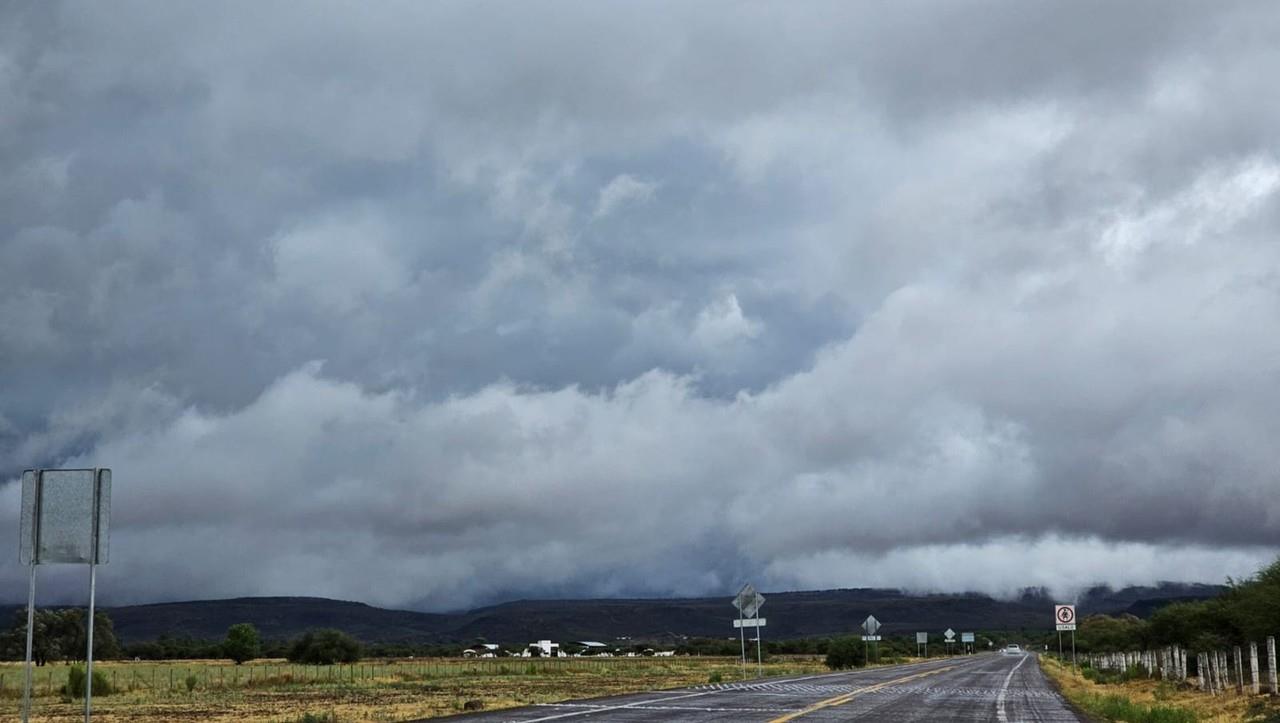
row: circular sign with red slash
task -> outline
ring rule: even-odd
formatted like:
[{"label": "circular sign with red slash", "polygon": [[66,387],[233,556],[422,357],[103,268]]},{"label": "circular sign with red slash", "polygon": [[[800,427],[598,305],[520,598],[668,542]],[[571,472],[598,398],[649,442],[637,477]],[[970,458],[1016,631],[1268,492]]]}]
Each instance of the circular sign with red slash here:
[{"label": "circular sign with red slash", "polygon": [[1075,621],[1075,609],[1074,605],[1055,605],[1055,617],[1058,624],[1073,624]]}]

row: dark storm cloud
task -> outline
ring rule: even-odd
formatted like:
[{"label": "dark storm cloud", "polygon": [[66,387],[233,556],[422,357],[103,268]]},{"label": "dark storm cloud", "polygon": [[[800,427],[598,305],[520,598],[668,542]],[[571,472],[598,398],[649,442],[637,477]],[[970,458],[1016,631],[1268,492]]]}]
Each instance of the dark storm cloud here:
[{"label": "dark storm cloud", "polygon": [[[0,13],[0,269],[0,452],[12,467],[98,463],[116,468],[116,553],[103,590],[122,599],[308,592],[440,608],[511,594],[716,593],[751,575],[775,585],[897,585],[988,589],[1247,574],[1280,539],[1273,444],[1280,360],[1277,335],[1280,108],[1268,86],[1280,13],[1266,4],[971,3],[864,8],[762,4],[326,4],[303,12],[287,4],[16,3]],[[3,489],[5,530],[16,518],[12,484]]]}]

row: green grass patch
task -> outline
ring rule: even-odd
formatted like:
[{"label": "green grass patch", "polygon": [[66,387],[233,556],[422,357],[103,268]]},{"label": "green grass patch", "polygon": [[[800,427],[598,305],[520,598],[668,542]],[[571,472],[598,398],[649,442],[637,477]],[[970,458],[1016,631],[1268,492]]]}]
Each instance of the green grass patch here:
[{"label": "green grass patch", "polygon": [[1081,672],[1085,679],[1098,684],[1121,684],[1128,681],[1148,678],[1147,674],[1138,666],[1132,666],[1125,670],[1099,669],[1088,667],[1083,667]]},{"label": "green grass patch", "polygon": [[1125,696],[1117,695],[1090,695],[1074,701],[1089,713],[1105,721],[1122,721],[1126,723],[1196,723],[1199,719],[1195,712],[1187,709],[1173,706],[1156,705],[1150,706],[1134,702]]}]

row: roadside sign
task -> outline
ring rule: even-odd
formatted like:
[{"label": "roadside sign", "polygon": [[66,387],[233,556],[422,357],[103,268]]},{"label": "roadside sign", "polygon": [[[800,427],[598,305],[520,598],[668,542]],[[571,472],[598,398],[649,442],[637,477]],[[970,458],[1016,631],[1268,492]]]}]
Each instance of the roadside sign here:
[{"label": "roadside sign", "polygon": [[974,633],[970,632],[961,633],[961,643],[971,643],[975,642],[975,637]]},{"label": "roadside sign", "polygon": [[928,640],[928,632],[916,632],[916,641],[918,645],[923,644],[927,644]]},{"label": "roadside sign", "polygon": [[733,600],[734,607],[738,609],[744,618],[754,618],[765,601],[764,596],[757,592],[751,584],[747,583]]},{"label": "roadside sign", "polygon": [[865,642],[877,642],[881,641],[882,637],[878,635],[864,635],[861,639]]},{"label": "roadside sign", "polygon": [[1076,620],[1075,605],[1055,605],[1054,611],[1055,621],[1058,625],[1075,624]]},{"label": "roadside sign", "polygon": [[945,642],[950,643],[954,642],[955,631],[949,628],[944,632]]},{"label": "roadside sign", "polygon": [[1056,625],[1058,631],[1074,631],[1076,628],[1076,614],[1074,605],[1055,605],[1054,614]]},{"label": "roadside sign", "polygon": [[77,470],[28,470],[23,473],[20,547],[21,564],[74,563],[103,564],[108,561],[108,535],[110,512],[111,471],[107,469],[81,469]]},{"label": "roadside sign", "polygon": [[757,617],[760,608],[766,600],[751,584],[746,583],[732,601],[733,606],[738,609],[740,617],[735,621],[734,626],[740,629],[740,640],[742,651],[743,679],[746,677],[746,647],[745,628],[750,627],[757,629],[754,639],[757,644],[757,653],[758,675],[763,675],[762,663],[763,659],[761,638],[762,630],[766,623],[765,619]]},{"label": "roadside sign", "polygon": [[[881,624],[873,615],[869,615],[862,625],[862,627],[868,636],[875,636],[877,632],[880,628]],[[868,639],[865,635],[864,640]]]},{"label": "roadside sign", "polygon": [[1054,606],[1054,613],[1056,628],[1059,633],[1059,651],[1060,657],[1063,653],[1062,646],[1062,637],[1060,633],[1064,631],[1070,631],[1072,642],[1072,664],[1075,665],[1075,648],[1076,612],[1074,605],[1061,604]]},{"label": "roadside sign", "polygon": [[26,628],[25,673],[21,719],[25,723],[29,720],[31,702],[33,637],[37,566],[51,563],[85,563],[89,565],[89,599],[86,630],[86,661],[84,703],[85,722],[90,723],[92,707],[93,655],[96,583],[96,565],[108,563],[108,538],[110,517],[111,470],[103,468],[58,470],[25,470],[22,475],[19,561],[30,566]]}]

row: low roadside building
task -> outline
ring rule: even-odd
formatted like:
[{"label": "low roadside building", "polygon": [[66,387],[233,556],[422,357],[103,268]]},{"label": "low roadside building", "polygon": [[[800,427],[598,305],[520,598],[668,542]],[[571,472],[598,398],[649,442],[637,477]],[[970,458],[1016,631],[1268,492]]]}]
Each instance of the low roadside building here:
[{"label": "low roadside building", "polygon": [[568,657],[560,648],[560,644],[547,640],[542,640],[529,644],[520,655],[522,657]]},{"label": "low roadside building", "polygon": [[595,641],[578,641],[574,644],[582,649],[574,655],[578,657],[601,657],[610,656],[608,647],[603,643]]}]

